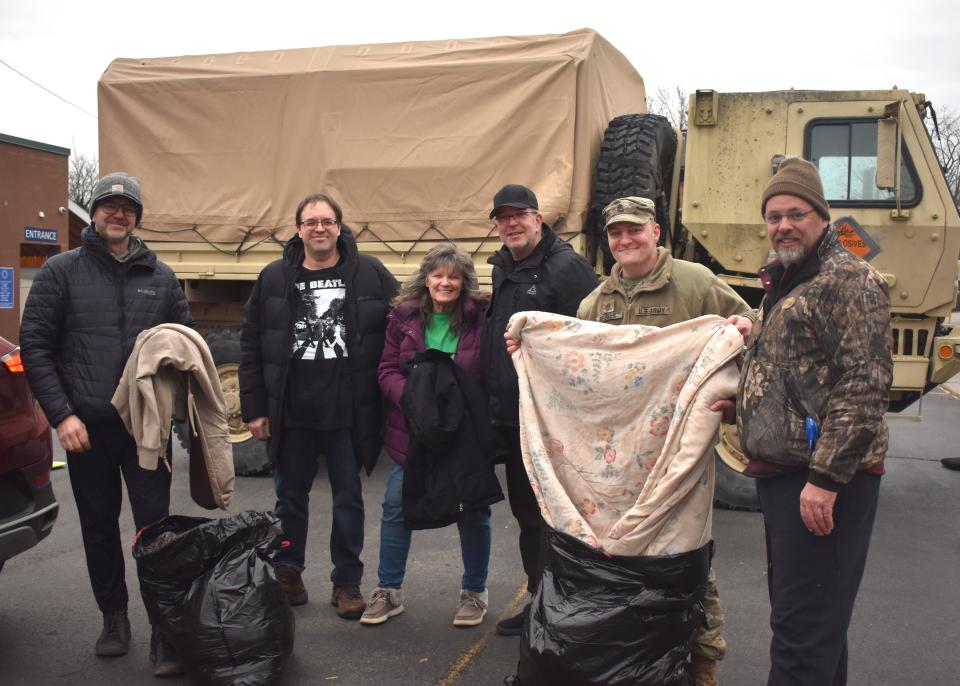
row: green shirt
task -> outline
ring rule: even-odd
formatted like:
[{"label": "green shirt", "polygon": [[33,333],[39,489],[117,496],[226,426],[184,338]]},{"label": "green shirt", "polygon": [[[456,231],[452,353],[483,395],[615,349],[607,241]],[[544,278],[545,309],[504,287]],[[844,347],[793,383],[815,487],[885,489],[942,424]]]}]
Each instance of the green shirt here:
[{"label": "green shirt", "polygon": [[459,334],[450,330],[450,314],[443,312],[432,312],[425,326],[424,336],[426,349],[434,349],[454,355],[459,341]]}]

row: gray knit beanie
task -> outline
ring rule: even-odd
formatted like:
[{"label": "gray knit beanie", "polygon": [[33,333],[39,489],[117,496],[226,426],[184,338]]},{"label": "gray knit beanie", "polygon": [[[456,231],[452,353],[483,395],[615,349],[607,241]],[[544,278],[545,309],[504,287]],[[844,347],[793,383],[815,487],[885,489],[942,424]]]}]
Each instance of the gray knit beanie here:
[{"label": "gray knit beanie", "polygon": [[810,162],[799,157],[794,156],[783,159],[775,175],[771,178],[763,192],[761,203],[761,214],[764,215],[767,203],[770,198],[777,195],[787,194],[799,197],[805,200],[826,220],[830,221],[830,209],[824,195],[821,179],[817,168]]}]

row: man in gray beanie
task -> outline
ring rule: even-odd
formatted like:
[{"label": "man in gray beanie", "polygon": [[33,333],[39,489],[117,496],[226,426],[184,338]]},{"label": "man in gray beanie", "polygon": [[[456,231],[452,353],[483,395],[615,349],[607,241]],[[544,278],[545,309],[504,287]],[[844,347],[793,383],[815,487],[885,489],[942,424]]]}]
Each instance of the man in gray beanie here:
[{"label": "man in gray beanie", "polygon": [[[38,272],[26,302],[21,325],[21,350],[30,386],[66,452],[71,485],[78,510],[89,577],[104,623],[95,645],[95,655],[107,657],[127,654],[130,638],[124,556],[118,523],[122,500],[121,481],[125,482],[137,530],[168,515],[171,475],[167,465],[152,471],[139,467],[136,445],[110,402],[139,332],[167,322],[194,326],[185,297],[175,274],[132,232],[144,215],[139,180],[121,172],[104,175],[95,186],[90,207],[91,224],[81,232],[82,246],[50,258]],[[156,676],[167,676],[183,672],[172,645],[163,639],[155,624],[150,647]]]},{"label": "man in gray beanie", "polygon": [[868,552],[889,433],[884,422],[892,376],[892,341],[888,295],[884,281],[872,267],[840,246],[816,166],[797,157],[785,159],[762,193],[761,210],[776,259],[759,271],[765,292],[753,338],[745,357],[738,396],[738,421],[742,446],[749,461],[746,473],[756,477],[766,532],[772,637],[768,685],[841,686],[847,682],[847,632]]}]

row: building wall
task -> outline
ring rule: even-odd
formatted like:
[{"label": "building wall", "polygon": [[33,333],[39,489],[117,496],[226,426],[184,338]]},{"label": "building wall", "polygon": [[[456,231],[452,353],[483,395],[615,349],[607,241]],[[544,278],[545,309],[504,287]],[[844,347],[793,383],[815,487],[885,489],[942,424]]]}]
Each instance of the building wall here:
[{"label": "building wall", "polygon": [[[12,307],[0,307],[0,336],[19,343],[19,324],[25,298],[37,266],[45,259],[43,254],[66,251],[68,242],[68,161],[69,150],[0,135],[0,306],[8,304],[12,294]],[[57,241],[53,244],[25,238],[25,231],[27,227],[57,230]],[[10,273],[1,268],[13,269],[13,280],[6,279]],[[7,296],[7,288],[13,291]]]}]

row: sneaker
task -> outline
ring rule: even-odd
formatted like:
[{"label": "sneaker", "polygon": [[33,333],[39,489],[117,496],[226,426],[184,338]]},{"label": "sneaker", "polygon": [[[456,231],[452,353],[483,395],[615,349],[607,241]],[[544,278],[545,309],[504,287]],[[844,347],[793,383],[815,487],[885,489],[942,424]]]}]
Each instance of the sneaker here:
[{"label": "sneaker", "polygon": [[500,620],[496,625],[496,633],[503,636],[518,636],[522,634],[523,624],[530,610],[530,605],[527,604],[515,615]]},{"label": "sneaker", "polygon": [[481,593],[471,591],[462,589],[460,593],[458,607],[453,622],[454,626],[466,627],[479,625],[482,622],[487,611],[488,603],[488,593],[486,589]]},{"label": "sneaker", "polygon": [[155,623],[152,627],[150,659],[154,666],[153,675],[157,677],[179,676],[184,673],[184,667],[174,646],[163,634],[159,626]]},{"label": "sneaker", "polygon": [[131,634],[130,624],[127,613],[127,607],[103,613],[103,627],[95,645],[95,655],[105,657],[113,657],[125,655],[128,651]]},{"label": "sneaker", "polygon": [[391,617],[398,615],[404,611],[402,589],[397,589],[378,587],[373,590],[368,607],[363,613],[360,619],[361,624],[376,625],[386,622]]},{"label": "sneaker", "polygon": [[276,571],[277,577],[283,590],[287,596],[290,606],[296,606],[303,605],[308,602],[308,594],[302,580],[301,572],[291,567],[283,565],[276,565]]},{"label": "sneaker", "polygon": [[340,586],[334,585],[330,603],[337,608],[337,613],[341,618],[348,619],[359,619],[367,606],[358,586]]}]

